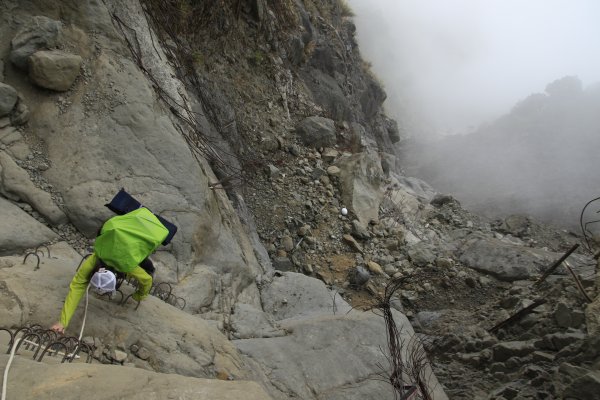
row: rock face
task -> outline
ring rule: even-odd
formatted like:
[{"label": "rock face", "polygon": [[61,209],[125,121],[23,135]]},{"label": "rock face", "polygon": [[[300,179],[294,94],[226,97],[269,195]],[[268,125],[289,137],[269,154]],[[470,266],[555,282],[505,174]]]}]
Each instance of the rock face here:
[{"label": "rock face", "polygon": [[32,54],[29,58],[29,75],[34,82],[41,87],[57,91],[65,91],[69,89],[79,74],[82,58],[79,56],[55,50],[56,51],[38,51]]},{"label": "rock face", "polygon": [[[10,375],[6,390],[9,398],[63,399],[68,400],[81,399],[82,393],[74,388],[73,382],[85,379],[86,392],[98,400],[124,398],[140,400],[150,398],[188,400],[203,398],[226,400],[234,400],[242,398],[249,400],[267,400],[271,399],[257,383],[245,381],[228,382],[212,379],[205,379],[155,373],[139,369],[117,366],[80,364],[76,365],[66,364],[56,364],[51,367],[32,361],[17,357],[11,366]],[[9,356],[2,354],[0,358],[1,364],[6,365]]]}]

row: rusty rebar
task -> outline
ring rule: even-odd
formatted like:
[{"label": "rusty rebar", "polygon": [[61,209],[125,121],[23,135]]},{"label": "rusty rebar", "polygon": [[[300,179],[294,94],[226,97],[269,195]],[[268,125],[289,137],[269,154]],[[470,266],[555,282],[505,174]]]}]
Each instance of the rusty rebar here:
[{"label": "rusty rebar", "polygon": [[546,303],[548,301],[544,299],[537,299],[530,305],[520,310],[508,318],[504,320],[487,331],[490,333],[496,333],[497,331],[505,326],[510,324],[520,319],[526,315],[530,313],[536,308],[541,305]]},{"label": "rusty rebar", "polygon": [[534,286],[539,286],[557,267],[564,261],[579,247],[579,243],[576,243],[562,256],[550,266],[534,284]]},{"label": "rusty rebar", "polygon": [[37,252],[28,252],[25,256],[23,260],[22,264],[25,264],[26,261],[29,256],[32,255],[36,257],[37,261],[36,268],[33,270],[38,270],[39,268],[40,262],[40,258]]},{"label": "rusty rebar", "polygon": [[580,280],[570,266],[567,261],[563,261],[563,265],[571,275],[573,278],[579,291],[583,294],[588,303],[592,303],[593,300],[591,299],[585,290]]}]

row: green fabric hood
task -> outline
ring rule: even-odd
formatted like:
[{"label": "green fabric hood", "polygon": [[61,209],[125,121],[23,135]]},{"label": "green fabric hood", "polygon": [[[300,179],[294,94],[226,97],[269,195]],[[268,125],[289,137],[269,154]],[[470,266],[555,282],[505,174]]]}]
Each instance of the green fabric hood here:
[{"label": "green fabric hood", "polygon": [[145,208],[140,208],[123,215],[114,217],[105,222],[95,242],[94,247],[95,252],[100,259],[109,266],[125,273],[132,271],[140,262],[153,253],[167,236],[169,232],[153,213]]}]

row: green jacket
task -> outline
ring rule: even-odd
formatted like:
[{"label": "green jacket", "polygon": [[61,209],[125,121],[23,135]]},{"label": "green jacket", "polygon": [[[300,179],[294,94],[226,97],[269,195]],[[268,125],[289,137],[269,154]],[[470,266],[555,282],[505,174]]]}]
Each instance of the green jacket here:
[{"label": "green jacket", "polygon": [[[95,253],[94,253],[84,261],[70,283],[70,287],[69,292],[66,298],[61,313],[60,322],[66,329],[81,299],[85,293],[91,279],[91,275],[98,259]],[[127,274],[127,278],[133,278],[137,280],[138,284],[138,288],[132,297],[134,300],[139,301],[147,297],[152,286],[152,277],[144,270],[141,267],[137,266]]]}]

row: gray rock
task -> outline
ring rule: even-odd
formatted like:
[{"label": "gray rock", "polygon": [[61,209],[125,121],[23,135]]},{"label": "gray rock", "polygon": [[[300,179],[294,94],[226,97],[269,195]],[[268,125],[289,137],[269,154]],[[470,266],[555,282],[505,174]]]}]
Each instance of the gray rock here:
[{"label": "gray rock", "polygon": [[369,280],[371,276],[367,269],[361,266],[356,266],[349,274],[349,282],[353,285],[360,287],[366,284]]},{"label": "gray rock", "polygon": [[363,249],[361,245],[350,235],[346,235],[343,235],[343,240],[351,246],[352,249],[356,251],[362,253],[363,251]]},{"label": "gray rock", "polygon": [[294,249],[294,245],[293,238],[289,236],[283,236],[281,240],[281,244],[287,253],[288,252],[292,251]]},{"label": "gray rock", "polygon": [[430,204],[435,207],[441,207],[447,204],[453,204],[460,205],[460,203],[450,195],[444,194],[437,194],[431,199]]},{"label": "gray rock", "polygon": [[597,296],[592,303],[588,304],[585,310],[586,323],[588,334],[592,336],[600,336],[600,296]]},{"label": "gray rock", "polygon": [[443,316],[443,311],[421,311],[416,314],[416,318],[420,325],[424,328],[428,328]]},{"label": "gray rock", "polygon": [[336,177],[336,176],[340,176],[341,172],[340,168],[336,166],[331,166],[327,168],[327,171],[328,175]]},{"label": "gray rock", "polygon": [[294,265],[291,260],[287,257],[275,257],[272,261],[273,268],[280,271],[291,272],[295,271],[296,269]]},{"label": "gray rock", "polygon": [[520,237],[528,233],[529,228],[531,224],[531,220],[529,217],[520,215],[511,215],[505,219],[501,225],[498,230],[503,233],[511,234],[517,237]]},{"label": "gray rock", "polygon": [[273,179],[281,176],[281,172],[280,169],[271,164],[268,164],[268,173],[269,177]]},{"label": "gray rock", "polygon": [[344,93],[335,79],[329,75],[317,69],[312,69],[304,74],[304,81],[307,85],[312,95],[314,103],[320,105],[334,120],[345,121],[353,120],[353,114],[352,109]]},{"label": "gray rock", "polygon": [[27,69],[28,65],[28,58],[35,52],[41,49],[51,49],[57,45],[61,36],[62,26],[61,22],[42,16],[35,16],[21,29],[11,41],[11,48],[10,59],[13,64],[22,69]]},{"label": "gray rock", "polygon": [[[93,392],[97,398],[125,398],[133,400],[143,400],[148,398],[148,392],[158,399],[180,399],[207,398],[225,400],[269,400],[273,399],[257,383],[248,381],[226,381],[215,379],[208,379],[170,374],[163,374],[136,368],[116,367],[99,364],[67,363],[50,367],[46,364],[32,361],[23,357],[11,365],[11,376],[19,377],[19,385],[8,385],[8,396],[17,399],[30,399],[49,400],[59,398],[63,400],[77,400]],[[6,365],[9,356],[2,354],[0,358],[0,362]]]},{"label": "gray rock", "polygon": [[585,316],[582,311],[573,310],[567,305],[563,302],[560,302],[557,306],[554,312],[554,317],[556,322],[559,327],[567,328],[571,327],[576,328],[580,326],[584,322]]},{"label": "gray rock", "polygon": [[127,361],[128,354],[125,352],[118,350],[112,350],[111,355],[111,359],[117,362],[121,363],[125,362],[126,359]]},{"label": "gray rock", "polygon": [[432,250],[432,245],[422,242],[416,244],[411,246],[407,249],[407,253],[411,261],[415,265],[420,266],[424,266],[435,262],[436,256]]},{"label": "gray rock", "polygon": [[280,276],[275,276],[270,284],[263,286],[261,293],[261,297],[264,311],[272,315],[276,321],[292,318],[307,317],[305,316],[344,314],[352,308],[339,296],[327,289],[324,283],[317,279],[306,276],[302,274],[290,272],[285,272]]},{"label": "gray rock", "polygon": [[357,220],[353,220],[352,223],[352,234],[355,238],[365,240],[372,238],[366,227]]},{"label": "gray rock", "polygon": [[56,50],[51,51],[38,51],[32,54],[29,58],[29,75],[33,82],[42,87],[57,91],[67,91],[72,85],[79,74],[82,61],[80,56],[71,54]]},{"label": "gray rock", "polygon": [[553,350],[557,351],[562,349],[565,347],[583,340],[586,336],[582,333],[584,332],[577,331],[573,332],[560,332],[548,334],[541,339],[535,343],[536,347],[543,349]]},{"label": "gray rock", "polygon": [[533,275],[538,273],[543,269],[553,260],[557,259],[560,255],[542,250],[517,245],[509,244],[497,239],[487,237],[480,234],[473,234],[466,239],[461,245],[460,252],[460,261],[467,266],[480,272],[492,275],[498,279],[506,281],[511,281],[527,279]]},{"label": "gray rock", "polygon": [[10,116],[10,120],[13,125],[18,126],[26,124],[29,120],[30,114],[29,109],[25,103],[23,97],[19,94],[17,103],[15,108]]},{"label": "gray rock", "polygon": [[582,400],[596,400],[600,399],[600,371],[592,371],[587,374],[579,378],[574,380],[572,384],[565,389],[563,396],[563,398]]},{"label": "gray rock", "polygon": [[0,82],[4,82],[5,77],[4,76],[4,63],[2,59],[0,59]]},{"label": "gray rock", "polygon": [[231,317],[232,333],[235,339],[263,338],[285,336],[285,331],[276,327],[268,314],[248,304],[236,304],[234,311]]},{"label": "gray rock", "polygon": [[53,232],[45,226],[40,223],[16,206],[2,197],[0,197],[0,212],[2,223],[0,226],[0,254],[13,254],[29,248],[34,248],[57,238],[57,234]]},{"label": "gray rock", "polygon": [[37,211],[54,224],[58,225],[66,222],[67,218],[65,214],[54,202],[50,193],[44,191],[36,187],[31,181],[27,172],[16,164],[9,155],[4,152],[0,152],[0,170],[2,173],[0,176],[0,193],[14,200],[20,200],[25,201],[32,205],[36,211]]},{"label": "gray rock", "polygon": [[565,362],[560,364],[558,371],[562,376],[568,377],[571,381],[579,378],[587,374],[589,371],[588,369],[574,365]]},{"label": "gray rock", "polygon": [[325,148],[322,154],[322,158],[325,162],[330,163],[334,162],[337,157],[339,156],[339,152],[337,150],[330,148]]},{"label": "gray rock", "polygon": [[334,121],[323,117],[314,116],[303,119],[296,127],[296,133],[305,145],[317,148],[330,146],[336,143],[336,131]]},{"label": "gray rock", "polygon": [[533,352],[535,348],[533,344],[529,342],[517,341],[510,342],[502,342],[497,344],[492,347],[494,361],[498,361],[503,362],[513,357],[523,357]]},{"label": "gray rock", "polygon": [[359,221],[365,226],[372,221],[377,221],[379,214],[379,207],[384,197],[383,186],[383,173],[378,155],[373,152],[369,151],[341,157],[337,160],[336,165],[341,169],[340,178],[340,189],[342,201],[347,208],[352,211]]},{"label": "gray rock", "polygon": [[360,101],[361,107],[365,115],[369,118],[374,116],[377,112],[381,110],[381,107],[387,96],[381,85],[377,82],[373,76],[367,74],[366,77],[367,82],[366,87],[360,96]]},{"label": "gray rock", "polygon": [[18,99],[17,91],[11,86],[0,82],[0,117],[7,115],[12,111],[16,104]]},{"label": "gray rock", "polygon": [[[387,360],[381,349],[386,347],[385,325],[382,318],[369,313],[352,312],[347,315],[340,311],[337,315],[321,316],[317,318],[306,318],[286,322],[282,327],[289,331],[289,335],[275,340],[263,339],[238,340],[233,342],[260,375],[270,394],[276,399],[297,398],[302,399],[361,400],[394,398],[388,383],[371,379],[372,374],[382,370],[376,365],[386,365]],[[414,333],[406,317],[394,310],[393,317],[405,343],[409,343]],[[447,398],[437,385],[435,377],[426,372],[432,378],[429,382],[434,391],[433,398],[442,400]],[[348,382],[361,382],[361,384],[348,387]]]}]

